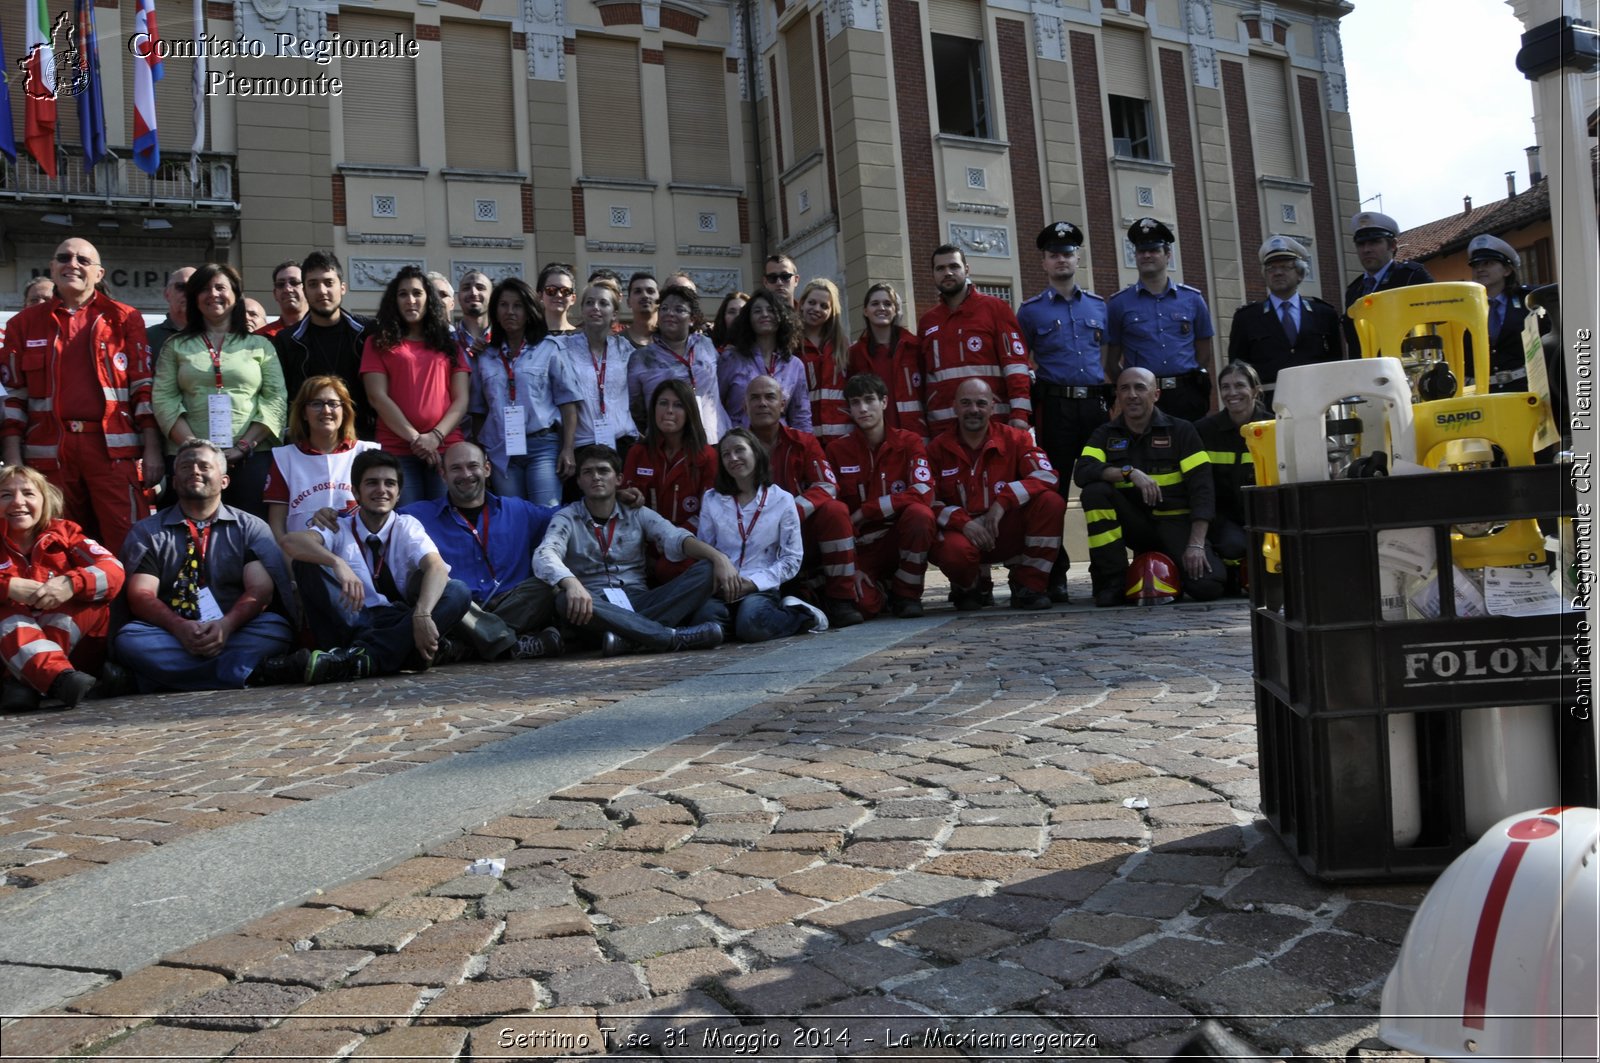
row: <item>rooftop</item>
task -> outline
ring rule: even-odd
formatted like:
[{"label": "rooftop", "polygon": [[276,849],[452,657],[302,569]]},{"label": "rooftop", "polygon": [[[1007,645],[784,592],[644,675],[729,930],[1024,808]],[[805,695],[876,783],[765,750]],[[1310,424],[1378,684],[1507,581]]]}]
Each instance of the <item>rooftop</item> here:
[{"label": "rooftop", "polygon": [[1550,217],[1549,184],[1547,179],[1541,179],[1525,191],[1513,196],[1451,215],[1401,232],[1398,237],[1400,257],[1423,261],[1464,249],[1474,236],[1484,233],[1501,235]]}]

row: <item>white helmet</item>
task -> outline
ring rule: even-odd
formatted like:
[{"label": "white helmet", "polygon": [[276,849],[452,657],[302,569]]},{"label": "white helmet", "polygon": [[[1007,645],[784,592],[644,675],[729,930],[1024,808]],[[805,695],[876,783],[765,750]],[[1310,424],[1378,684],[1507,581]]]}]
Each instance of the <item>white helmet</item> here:
[{"label": "white helmet", "polygon": [[1435,1059],[1483,1061],[1597,1059],[1597,934],[1600,930],[1600,876],[1597,872],[1600,810],[1569,807],[1531,811],[1503,819],[1449,866],[1429,892],[1413,920],[1382,994],[1380,1039],[1392,1047]]}]

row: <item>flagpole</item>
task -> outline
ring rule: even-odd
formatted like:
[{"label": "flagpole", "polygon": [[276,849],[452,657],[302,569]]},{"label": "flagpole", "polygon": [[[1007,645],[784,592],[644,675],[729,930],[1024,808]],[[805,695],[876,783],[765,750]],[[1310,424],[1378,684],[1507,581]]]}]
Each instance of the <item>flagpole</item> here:
[{"label": "flagpole", "polygon": [[196,45],[192,81],[194,137],[191,146],[189,167],[191,186],[199,186],[199,156],[204,147],[206,128],[204,88],[207,76],[206,50],[204,46],[205,25],[204,0],[193,0],[193,11]]}]

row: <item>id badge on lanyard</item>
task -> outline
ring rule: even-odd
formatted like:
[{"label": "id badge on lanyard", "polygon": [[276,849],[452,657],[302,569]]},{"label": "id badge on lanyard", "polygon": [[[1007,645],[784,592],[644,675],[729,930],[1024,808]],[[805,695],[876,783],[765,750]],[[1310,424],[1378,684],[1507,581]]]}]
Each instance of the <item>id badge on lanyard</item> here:
[{"label": "id badge on lanyard", "polygon": [[208,438],[217,445],[225,449],[232,446],[234,442],[232,430],[233,408],[231,396],[224,394],[212,393],[207,395],[208,431]]},{"label": "id badge on lanyard", "polygon": [[522,456],[527,454],[526,408],[520,405],[507,405],[502,408],[504,435],[507,456]]}]

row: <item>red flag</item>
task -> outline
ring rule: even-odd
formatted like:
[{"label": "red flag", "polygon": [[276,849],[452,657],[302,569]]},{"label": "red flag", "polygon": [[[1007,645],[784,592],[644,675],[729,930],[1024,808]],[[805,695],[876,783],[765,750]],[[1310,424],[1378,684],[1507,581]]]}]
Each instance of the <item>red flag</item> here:
[{"label": "red flag", "polygon": [[55,66],[46,0],[31,0],[27,16],[26,61],[24,68],[25,104],[25,139],[29,151],[46,175],[56,178],[55,133],[57,117]]}]

